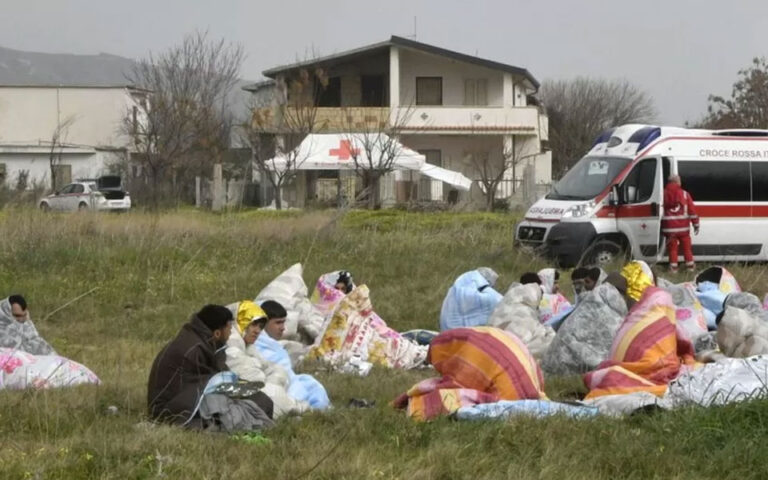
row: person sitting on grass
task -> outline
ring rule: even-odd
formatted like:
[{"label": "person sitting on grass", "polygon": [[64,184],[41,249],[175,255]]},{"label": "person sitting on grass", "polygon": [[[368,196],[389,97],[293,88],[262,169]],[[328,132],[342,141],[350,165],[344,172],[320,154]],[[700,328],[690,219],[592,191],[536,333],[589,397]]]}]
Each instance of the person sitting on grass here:
[{"label": "person sitting on grass", "polygon": [[312,409],[324,409],[330,407],[330,401],[323,385],[309,374],[295,374],[290,355],[280,342],[284,332],[287,313],[284,307],[276,301],[268,300],[263,302],[261,306],[268,319],[263,332],[256,341],[256,348],[264,359],[280,366],[289,376],[288,395],[297,401],[308,403]]},{"label": "person sitting on grass", "polygon": [[582,293],[592,291],[600,284],[605,281],[606,275],[599,267],[577,267],[571,274],[572,284],[575,296],[575,300],[578,304],[579,297]]},{"label": "person sitting on grass", "polygon": [[237,375],[240,380],[248,382],[259,382],[264,384],[262,390],[273,401],[275,418],[290,414],[300,414],[309,409],[309,405],[304,402],[293,399],[287,392],[290,380],[288,372],[278,364],[265,360],[259,353],[255,345],[267,322],[267,315],[260,307],[250,300],[246,300],[229,307],[235,314],[236,322],[232,329],[237,329],[237,333],[230,336],[227,342],[226,353],[226,364]]},{"label": "person sitting on grass", "polygon": [[[198,406],[208,383],[216,374],[226,371],[224,347],[231,333],[233,316],[230,310],[221,305],[206,305],[185,324],[175,338],[162,349],[153,362],[148,381],[148,407],[150,417],[154,420],[200,428],[206,428],[203,420],[199,415]],[[253,401],[268,417],[272,417],[273,402],[261,391],[247,399]]]},{"label": "person sitting on grass", "polygon": [[33,355],[55,355],[56,351],[40,335],[30,319],[27,302],[23,296],[16,294],[0,301],[0,348],[10,348],[24,351]]}]

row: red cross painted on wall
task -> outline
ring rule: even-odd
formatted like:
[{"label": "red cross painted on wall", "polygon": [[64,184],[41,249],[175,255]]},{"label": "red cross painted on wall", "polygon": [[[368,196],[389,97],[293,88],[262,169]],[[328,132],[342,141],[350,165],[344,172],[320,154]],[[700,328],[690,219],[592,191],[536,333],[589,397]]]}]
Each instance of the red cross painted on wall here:
[{"label": "red cross painted on wall", "polygon": [[360,153],[360,149],[356,148],[352,148],[351,142],[348,140],[341,140],[338,148],[333,148],[329,150],[329,156],[337,156],[339,160],[349,160],[351,156],[355,156]]}]

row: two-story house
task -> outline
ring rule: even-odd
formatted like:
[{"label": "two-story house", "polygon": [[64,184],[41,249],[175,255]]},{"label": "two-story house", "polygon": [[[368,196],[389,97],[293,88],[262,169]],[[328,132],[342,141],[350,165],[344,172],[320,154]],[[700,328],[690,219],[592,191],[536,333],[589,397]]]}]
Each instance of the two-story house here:
[{"label": "two-story house", "polygon": [[141,122],[139,105],[147,100],[147,91],[130,86],[0,85],[0,177],[13,187],[23,173],[29,182],[39,182],[51,188],[51,156],[55,157],[56,180],[57,188],[77,178],[93,177],[105,172],[109,164],[131,149],[130,122]]},{"label": "two-story house", "polygon": [[[272,68],[262,73],[270,80],[246,87],[267,109],[287,100],[286,86],[299,74],[321,70],[325,77],[322,87],[311,89],[315,98],[317,131],[335,133],[357,128],[368,129],[383,118],[394,128],[402,144],[425,155],[427,162],[460,172],[475,181],[471,192],[459,194],[441,182],[419,177],[417,173],[395,172],[387,176],[381,191],[385,204],[410,199],[479,202],[484,200],[482,178],[505,164],[504,178],[496,194],[496,198],[508,198],[518,189],[526,165],[534,165],[536,183],[549,183],[551,179],[551,158],[541,145],[548,140],[548,119],[540,107],[534,104],[539,83],[526,69],[452,51],[404,38],[393,36],[387,41],[303,62]],[[322,182],[338,176],[338,172],[310,172],[298,176],[294,190],[284,195],[290,203],[302,207],[307,199],[321,197],[324,191],[335,192],[334,188],[322,189]]]}]

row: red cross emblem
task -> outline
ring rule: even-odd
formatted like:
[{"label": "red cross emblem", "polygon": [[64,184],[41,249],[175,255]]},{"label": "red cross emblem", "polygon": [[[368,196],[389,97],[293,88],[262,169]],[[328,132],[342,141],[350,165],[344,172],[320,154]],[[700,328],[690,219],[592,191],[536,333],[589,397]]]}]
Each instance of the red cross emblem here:
[{"label": "red cross emblem", "polygon": [[356,148],[352,148],[351,142],[348,140],[341,140],[340,143],[339,148],[333,148],[329,150],[329,156],[337,156],[339,160],[349,160],[351,156],[355,156],[360,153],[360,149]]},{"label": "red cross emblem", "polygon": [[646,223],[643,223],[640,225],[643,230],[645,230],[647,227]]}]

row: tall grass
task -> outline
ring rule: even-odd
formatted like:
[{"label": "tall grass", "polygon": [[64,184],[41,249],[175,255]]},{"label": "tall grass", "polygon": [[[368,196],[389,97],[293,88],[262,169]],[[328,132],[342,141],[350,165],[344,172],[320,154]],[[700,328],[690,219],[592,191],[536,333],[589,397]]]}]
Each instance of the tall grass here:
[{"label": "tall grass", "polygon": [[[499,271],[501,289],[525,271],[544,267],[542,262],[512,248],[514,216],[502,214],[455,215],[390,212],[351,212],[341,219],[328,211],[308,214],[251,212],[217,215],[188,211],[161,214],[97,215],[44,215],[24,210],[9,210],[0,215],[0,291],[25,293],[38,328],[60,353],[90,366],[104,382],[101,386],[52,391],[0,392],[0,478],[289,478],[567,478],[762,478],[766,477],[764,432],[768,417],[768,402],[758,401],[736,406],[689,410],[617,420],[522,419],[493,423],[458,423],[448,419],[418,425],[388,406],[388,401],[431,372],[400,372],[376,370],[366,379],[330,373],[315,365],[306,366],[326,384],[335,407],[332,411],[281,421],[268,435],[269,445],[250,445],[224,436],[193,433],[145,423],[146,379],[155,354],[201,304],[252,298],[266,283],[295,262],[305,262],[305,279],[310,286],[321,273],[341,268],[354,271],[356,282],[369,284],[375,309],[394,329],[436,328],[444,292],[459,273],[485,264]],[[548,379],[547,390],[552,398],[573,398],[582,387],[578,379]],[[738,267],[737,278],[762,286],[763,267]],[[376,408],[359,410],[345,407],[350,397],[377,400]],[[61,306],[95,287],[99,288],[61,310]],[[108,406],[117,406],[118,414],[109,414]]]}]

